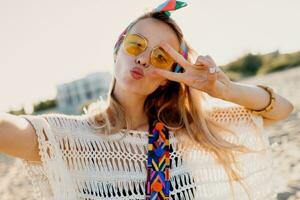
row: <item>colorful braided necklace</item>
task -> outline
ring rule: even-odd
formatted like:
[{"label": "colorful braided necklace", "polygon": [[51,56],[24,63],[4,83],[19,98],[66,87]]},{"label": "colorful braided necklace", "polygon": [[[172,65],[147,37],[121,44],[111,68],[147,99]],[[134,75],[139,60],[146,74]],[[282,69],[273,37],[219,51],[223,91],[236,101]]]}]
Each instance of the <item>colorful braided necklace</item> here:
[{"label": "colorful braided necklace", "polygon": [[162,122],[156,121],[154,123],[154,127],[148,138],[148,150],[147,169],[146,192],[146,200],[165,200],[169,199],[170,189],[170,149],[169,136],[169,132]]}]

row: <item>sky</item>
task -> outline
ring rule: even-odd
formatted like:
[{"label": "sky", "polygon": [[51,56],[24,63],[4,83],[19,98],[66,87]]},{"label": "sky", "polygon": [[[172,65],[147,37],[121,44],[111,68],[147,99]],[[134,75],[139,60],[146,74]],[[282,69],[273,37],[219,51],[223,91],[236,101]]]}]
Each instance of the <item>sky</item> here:
[{"label": "sky", "polygon": [[[122,30],[133,20],[145,12],[153,9],[164,1],[152,0],[111,0],[107,1],[101,0],[6,0],[0,0],[0,112],[6,112],[11,109],[19,109],[22,105],[26,106],[50,98],[54,98],[56,94],[56,86],[85,76],[96,71],[112,71],[113,62],[112,55],[114,43]],[[282,54],[300,50],[300,0],[229,0],[225,1],[217,0],[187,0],[188,6],[172,13],[172,17],[177,21],[184,33],[185,38],[200,55],[210,55],[218,65],[223,65],[246,53],[268,53],[278,49]]]}]

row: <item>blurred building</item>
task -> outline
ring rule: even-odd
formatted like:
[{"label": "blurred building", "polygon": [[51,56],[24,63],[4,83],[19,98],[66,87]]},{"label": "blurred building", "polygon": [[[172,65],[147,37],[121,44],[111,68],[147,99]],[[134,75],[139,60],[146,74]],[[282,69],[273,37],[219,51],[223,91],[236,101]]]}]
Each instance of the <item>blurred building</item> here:
[{"label": "blurred building", "polygon": [[96,100],[102,95],[103,99],[107,98],[107,94],[109,87],[110,82],[112,78],[110,72],[96,72],[98,73],[93,73],[86,76],[86,77],[62,84],[57,86],[57,98],[56,96],[57,104],[57,111],[61,113],[70,114],[78,114],[82,113],[82,109],[83,105]]}]

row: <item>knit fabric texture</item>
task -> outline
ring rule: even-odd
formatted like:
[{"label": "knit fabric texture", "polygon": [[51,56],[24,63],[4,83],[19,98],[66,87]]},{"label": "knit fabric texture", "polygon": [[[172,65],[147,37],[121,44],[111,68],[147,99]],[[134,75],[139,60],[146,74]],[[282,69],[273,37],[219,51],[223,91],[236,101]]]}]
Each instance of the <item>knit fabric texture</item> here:
[{"label": "knit fabric texture", "polygon": [[[32,183],[36,200],[79,200],[83,199],[94,200],[118,199],[127,200],[131,199],[146,200],[146,189],[145,191],[147,169],[148,131],[128,130],[123,129],[117,133],[109,135],[96,133],[85,115],[70,115],[54,113],[35,115],[20,115],[32,124],[36,131],[41,162],[30,161],[19,159],[25,168]],[[273,179],[273,167],[271,147],[267,136],[263,128],[263,116],[253,114],[243,106],[233,105],[232,106],[218,107],[207,113],[207,117],[225,126],[236,134],[222,134],[224,139],[232,143],[245,145],[251,149],[261,150],[257,153],[235,153],[239,162],[240,172],[253,200],[275,199],[276,194]],[[201,148],[198,144],[191,141],[188,136],[179,139],[176,132],[169,130],[170,156],[170,190],[169,199],[180,200],[229,200],[233,199],[228,177],[223,167],[217,163],[214,156]],[[247,193],[239,182],[233,182],[235,200],[248,200]]]}]

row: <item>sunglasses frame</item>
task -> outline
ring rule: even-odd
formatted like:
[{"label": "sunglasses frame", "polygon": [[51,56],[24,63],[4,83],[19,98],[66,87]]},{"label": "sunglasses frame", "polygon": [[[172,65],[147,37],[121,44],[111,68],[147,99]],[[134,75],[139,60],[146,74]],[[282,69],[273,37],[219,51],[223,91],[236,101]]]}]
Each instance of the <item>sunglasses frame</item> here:
[{"label": "sunglasses frame", "polygon": [[[146,45],[146,47],[141,53],[145,51],[149,46],[148,47],[148,42],[147,38],[142,35],[138,33],[129,33],[131,32],[124,34],[123,36],[124,38],[122,43],[123,43],[122,45],[124,48],[123,44],[124,46],[124,42],[127,36],[130,35],[136,35],[140,37],[145,41]],[[167,53],[172,59],[173,60],[173,64],[171,66],[173,69],[174,65],[178,65],[177,64],[175,61],[164,49],[157,45],[157,46],[152,47],[150,55],[150,61],[151,65],[155,66],[156,67],[158,66],[153,65],[152,61],[151,60],[153,52],[156,49],[160,49]],[[130,54],[124,49],[126,53],[127,54],[131,56],[135,56],[131,54]],[[136,55],[136,56],[140,54],[140,53]],[[160,68],[159,66],[158,68]]]}]

